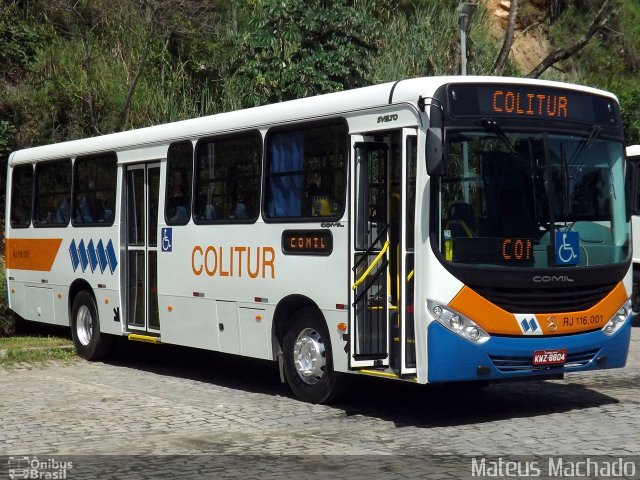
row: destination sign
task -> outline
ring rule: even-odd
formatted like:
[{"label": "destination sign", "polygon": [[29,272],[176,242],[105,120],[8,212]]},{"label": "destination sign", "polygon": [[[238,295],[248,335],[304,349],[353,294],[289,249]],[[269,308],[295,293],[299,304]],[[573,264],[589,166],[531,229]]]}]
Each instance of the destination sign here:
[{"label": "destination sign", "polygon": [[471,238],[465,237],[457,237],[453,238],[452,253],[452,259],[454,262],[475,263],[499,263],[524,266],[528,266],[532,265],[534,261],[533,246],[533,240],[528,238],[512,238],[478,237]]},{"label": "destination sign", "polygon": [[318,230],[285,230],[282,235],[282,247],[283,253],[291,255],[330,255],[333,249],[332,234],[330,230],[326,229]]},{"label": "destination sign", "polygon": [[571,121],[583,123],[599,123],[605,125],[614,125],[618,123],[617,104],[611,99],[601,96],[566,89],[528,85],[511,85],[507,84],[489,85],[484,84],[478,85],[467,84],[457,85],[448,85],[449,110],[452,117],[478,116],[489,117],[501,117]]}]

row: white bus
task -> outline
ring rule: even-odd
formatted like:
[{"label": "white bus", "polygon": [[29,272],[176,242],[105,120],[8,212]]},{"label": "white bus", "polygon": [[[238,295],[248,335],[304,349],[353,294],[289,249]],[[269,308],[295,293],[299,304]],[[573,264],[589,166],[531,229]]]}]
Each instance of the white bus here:
[{"label": "white bus", "polygon": [[279,362],[282,374],[296,396],[309,402],[329,402],[353,373],[425,384],[561,377],[564,373],[625,366],[630,336],[631,244],[624,192],[624,141],[618,102],[611,93],[564,83],[501,77],[436,77],[412,79],[97,137],[12,152],[8,168],[6,264],[10,308],[26,320],[69,326],[79,355],[93,361],[106,355],[114,337],[207,349]]},{"label": "white bus", "polygon": [[629,201],[632,214],[631,222],[633,245],[633,256],[632,260],[633,266],[633,289],[631,298],[635,324],[640,323],[640,145],[634,145],[626,147],[626,152],[628,163],[631,192]]}]

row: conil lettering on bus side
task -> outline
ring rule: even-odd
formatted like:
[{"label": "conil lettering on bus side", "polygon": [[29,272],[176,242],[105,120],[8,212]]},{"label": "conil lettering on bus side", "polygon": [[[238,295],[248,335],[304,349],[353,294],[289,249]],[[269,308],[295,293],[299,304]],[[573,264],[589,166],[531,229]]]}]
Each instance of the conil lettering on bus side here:
[{"label": "conil lettering on bus side", "polygon": [[292,236],[289,241],[289,246],[291,250],[301,249],[318,250],[325,250],[327,247],[324,236]]},{"label": "conil lettering on bus side", "polygon": [[272,247],[266,246],[259,247],[241,246],[217,247],[212,245],[206,246],[195,245],[192,251],[191,258],[191,265],[193,273],[197,276],[205,274],[209,276],[230,277],[268,278],[275,279],[275,251]]},{"label": "conil lettering on bus side", "polygon": [[529,93],[523,95],[519,92],[496,90],[493,95],[493,108],[494,112],[501,113],[503,112],[520,115],[532,115],[551,117],[561,117],[566,118],[568,115],[568,100],[566,96]]}]

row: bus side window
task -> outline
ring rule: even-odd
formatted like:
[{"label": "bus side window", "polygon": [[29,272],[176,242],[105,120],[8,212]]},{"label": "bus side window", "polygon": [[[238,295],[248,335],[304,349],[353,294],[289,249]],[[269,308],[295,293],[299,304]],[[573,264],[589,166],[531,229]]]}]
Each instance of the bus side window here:
[{"label": "bus side window", "polygon": [[33,174],[33,169],[32,165],[20,165],[13,168],[12,183],[11,205],[10,216],[10,223],[13,228],[25,228],[30,225],[32,210]]},{"label": "bus side window", "polygon": [[189,221],[191,214],[191,185],[193,166],[193,144],[189,141],[170,144],[167,156],[167,173],[165,203],[165,219],[168,225],[185,225]]},{"label": "bus side window", "polygon": [[237,135],[204,139],[197,144],[195,163],[198,174],[195,181],[194,220],[198,223],[229,223],[252,220],[258,217],[259,197],[261,174],[262,138],[259,132],[253,131]]},{"label": "bus side window", "polygon": [[110,152],[76,158],[74,164],[73,187],[72,221],[74,226],[91,225],[108,226],[112,225],[115,218],[115,208],[113,201],[116,192],[117,172],[117,157],[115,153]]},{"label": "bus side window", "polygon": [[71,170],[71,160],[66,160],[43,163],[38,164],[35,171],[35,186],[34,225],[39,226],[67,226],[70,218],[70,214]]},{"label": "bus side window", "polygon": [[346,126],[341,123],[333,122],[329,124],[285,130],[279,129],[268,137],[267,153],[265,205],[265,217],[274,219],[326,217],[337,217],[342,214],[345,197],[346,163],[345,159],[347,131]]}]

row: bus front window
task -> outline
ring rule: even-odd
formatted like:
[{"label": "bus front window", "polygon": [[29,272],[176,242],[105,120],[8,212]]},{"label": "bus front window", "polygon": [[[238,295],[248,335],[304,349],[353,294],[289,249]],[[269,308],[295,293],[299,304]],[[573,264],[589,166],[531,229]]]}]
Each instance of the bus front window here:
[{"label": "bus front window", "polygon": [[448,137],[447,176],[438,179],[439,223],[439,248],[445,260],[459,264],[544,268],[611,264],[626,261],[629,254],[629,227],[626,217],[624,191],[624,151],[620,143],[597,138],[597,129],[588,137],[571,135],[492,132],[488,131],[452,132]]}]

